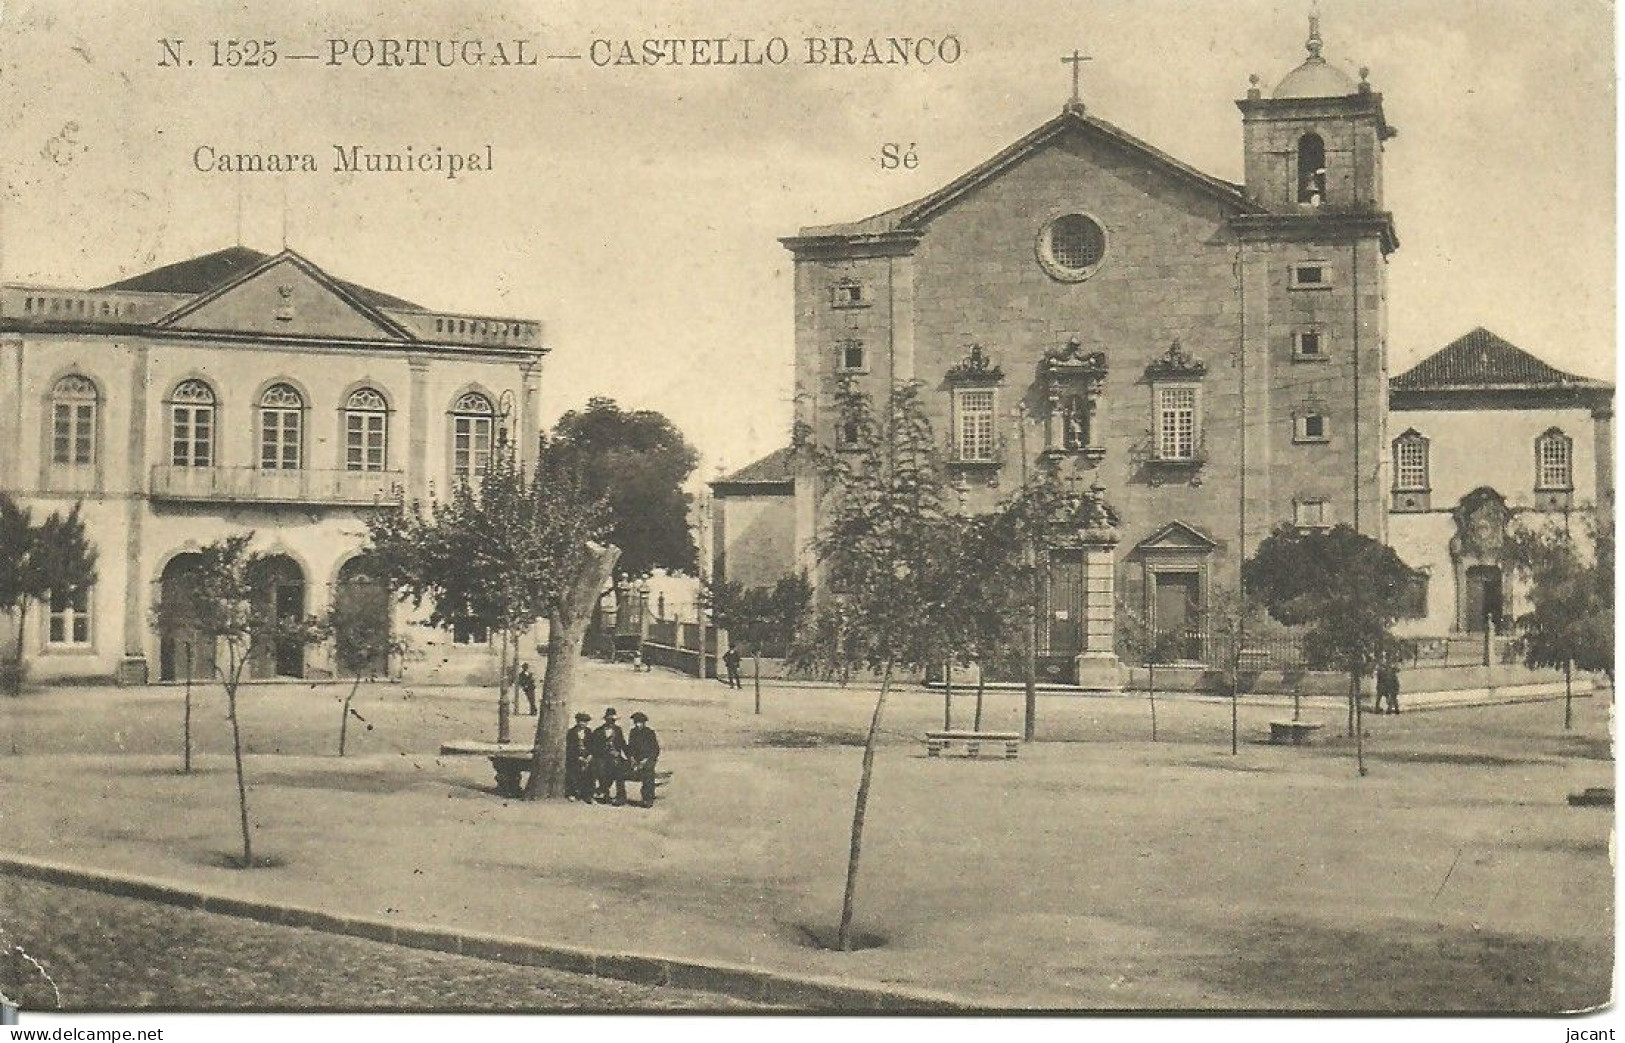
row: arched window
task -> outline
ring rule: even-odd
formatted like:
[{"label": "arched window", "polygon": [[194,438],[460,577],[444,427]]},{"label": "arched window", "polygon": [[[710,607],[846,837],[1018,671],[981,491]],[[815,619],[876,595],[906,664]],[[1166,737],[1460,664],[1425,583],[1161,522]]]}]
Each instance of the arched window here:
[{"label": "arched window", "polygon": [[1327,181],[1325,166],[1325,147],[1323,139],[1316,133],[1308,133],[1300,138],[1297,151],[1298,203],[1320,206],[1325,200]]},{"label": "arched window", "polygon": [[1427,439],[1415,430],[1408,430],[1393,441],[1394,476],[1394,488],[1399,491],[1424,492],[1429,490],[1429,444]]},{"label": "arched window", "polygon": [[86,376],[70,374],[58,379],[52,390],[52,461],[59,465],[88,465],[94,462],[98,396],[96,385]]},{"label": "arched window", "polygon": [[388,406],[382,395],[371,387],[356,389],[347,399],[344,412],[345,436],[345,466],[348,471],[382,472],[387,465]]},{"label": "arched window", "polygon": [[470,392],[461,396],[454,405],[452,410],[453,474],[454,478],[464,478],[485,473],[489,466],[492,445],[494,410],[491,401],[484,395],[477,392]]},{"label": "arched window", "polygon": [[1536,490],[1541,491],[1566,491],[1573,489],[1572,462],[1572,440],[1556,427],[1544,432],[1536,441]]},{"label": "arched window", "polygon": [[260,469],[281,470],[299,469],[302,461],[302,423],[304,400],[297,390],[285,383],[277,383],[266,389],[260,401]]},{"label": "arched window", "polygon": [[171,396],[171,463],[178,467],[209,467],[213,465],[213,440],[215,428],[216,399],[212,388],[203,380],[189,379],[178,385]]}]

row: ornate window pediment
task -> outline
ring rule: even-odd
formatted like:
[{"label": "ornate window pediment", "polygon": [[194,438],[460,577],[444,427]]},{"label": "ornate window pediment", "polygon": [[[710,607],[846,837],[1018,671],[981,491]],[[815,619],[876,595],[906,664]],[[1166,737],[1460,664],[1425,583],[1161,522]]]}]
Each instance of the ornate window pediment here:
[{"label": "ornate window pediment", "polygon": [[1187,352],[1176,338],[1166,352],[1152,361],[1146,368],[1146,377],[1152,381],[1185,381],[1201,379],[1205,374],[1205,363]]},{"label": "ornate window pediment", "polygon": [[948,369],[945,375],[946,382],[954,387],[975,386],[990,386],[1002,384],[1005,377],[1001,368],[990,361],[980,345],[973,344],[966,358]]}]

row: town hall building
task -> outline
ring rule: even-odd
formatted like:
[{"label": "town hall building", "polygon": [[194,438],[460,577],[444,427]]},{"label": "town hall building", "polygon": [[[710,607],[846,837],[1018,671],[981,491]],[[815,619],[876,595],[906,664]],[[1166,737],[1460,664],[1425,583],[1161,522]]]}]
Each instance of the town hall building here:
[{"label": "town hall building", "polygon": [[[444,632],[415,625],[367,570],[365,518],[380,507],[427,499],[484,470],[497,446],[509,440],[521,457],[538,444],[543,327],[535,320],[439,311],[338,278],[291,249],[270,255],[240,246],[177,262],[95,289],[4,284],[0,289],[0,460],[0,489],[39,517],[81,504],[88,537],[98,555],[96,585],[80,598],[55,600],[25,616],[22,655],[34,680],[115,678],[130,683],[212,676],[214,650],[191,633],[156,627],[154,607],[168,598],[185,598],[199,548],[230,535],[252,532],[278,615],[320,615],[334,598],[353,597],[378,614],[378,627],[410,633],[409,677],[462,681],[495,670],[487,634],[474,625]],[[336,672],[335,650],[286,643],[262,648],[248,665],[249,676],[321,678]],[[13,629],[5,626],[0,649],[9,660]],[[400,675],[399,661],[375,666]]]},{"label": "town hall building", "polygon": [[[1238,104],[1246,181],[1236,185],[1201,172],[1090,112],[1076,94],[1058,115],[961,177],[920,199],[852,223],[807,228],[782,242],[794,257],[796,422],[827,448],[841,447],[836,392],[847,381],[878,399],[899,382],[918,381],[965,509],[984,511],[1015,492],[1029,469],[1049,468],[1075,490],[1093,490],[1117,523],[1079,531],[1051,556],[1042,653],[1048,675],[1090,687],[1115,686],[1114,605],[1134,605],[1157,631],[1200,632],[1211,600],[1239,588],[1241,563],[1276,526],[1328,527],[1342,522],[1378,539],[1386,539],[1388,472],[1386,338],[1387,258],[1400,245],[1383,191],[1384,148],[1396,133],[1363,69],[1356,79],[1326,59],[1315,18],[1303,62],[1267,91],[1256,78]],[[771,467],[723,480],[719,502],[731,491],[761,505],[779,503],[804,567],[821,522],[821,491],[806,459],[774,459]]]}]

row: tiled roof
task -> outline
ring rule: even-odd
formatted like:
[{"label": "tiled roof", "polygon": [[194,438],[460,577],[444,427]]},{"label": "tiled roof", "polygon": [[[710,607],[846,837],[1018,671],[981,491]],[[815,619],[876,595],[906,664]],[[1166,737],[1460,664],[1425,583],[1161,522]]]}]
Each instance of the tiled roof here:
[{"label": "tiled roof", "polygon": [[[235,246],[167,265],[105,286],[100,289],[202,295],[265,263],[271,256],[247,247]],[[412,302],[364,286],[335,279],[347,292],[374,308],[415,311],[424,311],[422,307]]]},{"label": "tiled roof", "polygon": [[1603,382],[1558,370],[1480,326],[1391,380],[1391,387],[1396,390],[1408,390],[1571,387],[1578,388],[1601,388],[1609,386]]},{"label": "tiled roof", "polygon": [[794,478],[793,469],[793,448],[784,447],[730,474],[716,480],[713,485],[748,484],[772,484],[792,482]]}]

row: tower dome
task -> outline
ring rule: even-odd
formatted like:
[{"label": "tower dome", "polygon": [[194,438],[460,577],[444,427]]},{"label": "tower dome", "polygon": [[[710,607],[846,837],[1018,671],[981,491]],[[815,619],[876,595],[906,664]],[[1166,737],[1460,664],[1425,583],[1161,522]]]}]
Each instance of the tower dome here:
[{"label": "tower dome", "polygon": [[1310,34],[1306,43],[1308,57],[1302,64],[1283,78],[1272,95],[1277,99],[1340,97],[1356,93],[1356,84],[1348,75],[1329,64],[1321,55],[1322,41],[1319,30],[1319,15],[1310,15]]}]

